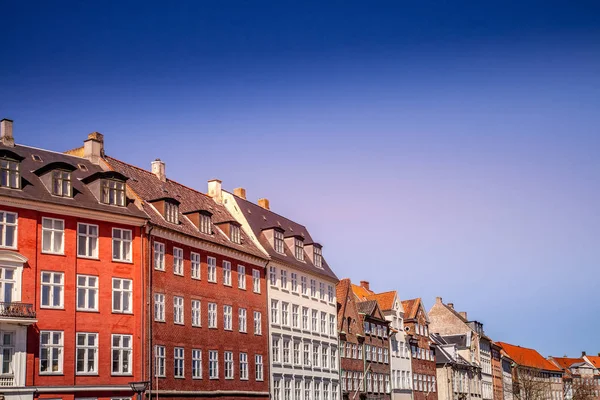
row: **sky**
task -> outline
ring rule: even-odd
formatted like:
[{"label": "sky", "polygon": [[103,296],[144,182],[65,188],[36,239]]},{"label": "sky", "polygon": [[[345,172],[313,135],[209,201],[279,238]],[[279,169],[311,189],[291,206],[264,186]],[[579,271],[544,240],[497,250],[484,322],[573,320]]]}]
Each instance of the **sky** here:
[{"label": "sky", "polygon": [[339,277],[369,281],[375,291],[397,290],[402,300],[421,296],[428,310],[438,295],[483,324],[487,334],[495,340],[535,348],[546,356],[598,354],[600,252],[600,4],[595,1],[490,1],[264,2],[260,1],[98,2],[0,2],[0,118],[13,118],[16,143],[62,151],[79,146],[90,131],[104,133],[107,154],[147,169],[156,157],[166,162],[167,177],[206,192],[208,179],[220,178],[226,190],[244,186],[250,200],[268,197],[272,210],[307,226],[313,237],[324,245],[323,254]]}]

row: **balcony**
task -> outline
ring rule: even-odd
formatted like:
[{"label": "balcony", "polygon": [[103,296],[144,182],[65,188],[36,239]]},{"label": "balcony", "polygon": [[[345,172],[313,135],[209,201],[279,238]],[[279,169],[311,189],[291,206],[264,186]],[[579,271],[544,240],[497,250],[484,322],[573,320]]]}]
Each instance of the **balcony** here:
[{"label": "balcony", "polygon": [[[0,320],[7,322],[15,321],[18,322],[23,322],[27,324],[36,323],[36,313],[34,308],[32,304],[25,303],[11,302],[0,302]],[[0,387],[2,384],[0,381]]]}]

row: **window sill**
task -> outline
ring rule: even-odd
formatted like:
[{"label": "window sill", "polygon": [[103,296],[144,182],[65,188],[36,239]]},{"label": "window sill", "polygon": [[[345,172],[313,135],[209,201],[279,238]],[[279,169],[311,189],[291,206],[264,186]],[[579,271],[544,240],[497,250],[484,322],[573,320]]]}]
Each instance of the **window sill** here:
[{"label": "window sill", "polygon": [[93,373],[76,373],[76,376],[99,376],[99,373],[97,372]]},{"label": "window sill", "polygon": [[184,326],[185,324],[186,323],[174,322],[174,325]]},{"label": "window sill", "polygon": [[111,376],[133,376],[133,373],[111,373]]},{"label": "window sill", "polygon": [[99,310],[97,309],[93,310],[95,309],[84,309],[76,308],[76,311],[79,312],[84,312],[95,313],[99,313]]},{"label": "window sill", "polygon": [[191,278],[192,280],[196,280],[201,281],[201,278],[200,277],[196,277],[192,276]]},{"label": "window sill", "polygon": [[97,256],[89,256],[77,255],[77,258],[80,259],[85,259],[95,261],[100,261],[99,257]]},{"label": "window sill", "polygon": [[129,264],[133,264],[133,261],[129,260],[122,260],[116,259],[112,259],[112,262],[116,263]]},{"label": "window sill", "polygon": [[62,372],[40,372],[39,375],[42,376],[64,376],[64,373]]},{"label": "window sill", "polygon": [[155,266],[154,270],[156,271],[165,272],[165,269],[163,268],[156,268]]},{"label": "window sill", "polygon": [[116,310],[112,310],[112,314],[128,315],[132,315],[135,314],[131,311],[127,312]]},{"label": "window sill", "polygon": [[40,309],[49,310],[65,310],[64,306],[58,307],[46,306],[40,305]]},{"label": "window sill", "polygon": [[41,254],[46,255],[61,256],[65,257],[66,256],[64,252],[58,253],[47,251],[42,251]]}]

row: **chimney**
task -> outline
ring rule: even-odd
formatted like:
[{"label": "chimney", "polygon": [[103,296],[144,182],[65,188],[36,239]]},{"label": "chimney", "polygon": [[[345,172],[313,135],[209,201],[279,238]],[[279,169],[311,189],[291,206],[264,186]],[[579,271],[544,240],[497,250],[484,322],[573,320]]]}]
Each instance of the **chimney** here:
[{"label": "chimney", "polygon": [[443,303],[442,297],[436,297],[436,303]]},{"label": "chimney", "polygon": [[13,121],[5,118],[0,121],[0,142],[4,145],[10,147],[14,147],[13,126]]},{"label": "chimney", "polygon": [[151,170],[154,175],[162,182],[166,182],[166,167],[165,163],[158,158],[151,163]]},{"label": "chimney", "polygon": [[467,319],[467,312],[463,311],[458,313],[460,314],[459,315],[465,319],[466,321]]},{"label": "chimney", "polygon": [[246,198],[246,191],[245,189],[240,187],[241,188],[235,188],[234,191],[234,195],[241,198],[245,200]]},{"label": "chimney", "polygon": [[270,210],[270,207],[269,200],[265,198],[262,198],[258,200],[258,205],[263,208],[267,210]]},{"label": "chimney", "polygon": [[453,310],[454,310],[454,303],[448,303],[447,306]]},{"label": "chimney", "polygon": [[582,351],[582,357],[585,357],[586,356],[586,352],[584,351]]},{"label": "chimney", "polygon": [[93,132],[88,135],[88,139],[84,141],[84,157],[90,161],[95,164],[99,164],[100,159],[104,156],[104,142],[103,135],[98,132]]},{"label": "chimney", "polygon": [[370,286],[368,281],[360,281],[360,286],[366,289],[366,290],[370,290]]},{"label": "chimney", "polygon": [[222,181],[217,179],[213,179],[208,181],[208,196],[212,197],[215,202],[220,203],[218,204],[222,203]]}]

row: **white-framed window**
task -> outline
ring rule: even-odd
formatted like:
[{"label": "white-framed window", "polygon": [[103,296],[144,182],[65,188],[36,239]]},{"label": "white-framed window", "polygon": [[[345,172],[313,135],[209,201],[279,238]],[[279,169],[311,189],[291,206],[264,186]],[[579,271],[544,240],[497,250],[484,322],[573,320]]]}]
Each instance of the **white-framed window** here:
[{"label": "white-framed window", "polygon": [[211,216],[207,214],[201,213],[200,218],[200,226],[199,228],[200,232],[207,234],[211,234]]},{"label": "white-framed window", "polygon": [[312,310],[312,321],[311,328],[313,333],[317,333],[318,331],[318,311],[316,310]]},{"label": "white-framed window", "polygon": [[101,183],[101,187],[102,193],[101,198],[101,202],[106,204],[111,205],[125,206],[125,184],[124,182],[111,179],[103,179]]},{"label": "white-framed window", "polygon": [[0,211],[0,247],[5,248],[16,248],[17,246],[18,215],[16,213],[4,211]]},{"label": "white-framed window", "polygon": [[304,381],[304,399],[302,400],[311,400],[311,381],[307,379],[307,380]]},{"label": "white-framed window", "polygon": [[184,348],[179,347],[175,347],[174,350],[174,377],[177,378],[184,378],[185,374],[185,368],[184,370],[185,360],[185,353]]},{"label": "white-framed window", "polygon": [[124,229],[116,228],[112,228],[112,238],[113,260],[115,261],[119,261],[132,262],[132,231]]},{"label": "white-framed window", "polygon": [[224,321],[223,326],[224,324],[224,330],[232,330],[232,306],[228,305],[224,305],[223,307]]},{"label": "white-framed window", "polygon": [[[60,219],[55,219],[43,217],[42,220],[42,252],[56,254],[64,254],[64,220]],[[0,225],[0,229],[2,229],[3,225]]]},{"label": "white-framed window", "polygon": [[217,304],[215,303],[208,303],[208,328],[217,328]]},{"label": "white-framed window", "polygon": [[310,281],[310,291],[311,297],[315,298],[316,296],[316,280],[312,279]]},{"label": "white-framed window", "polygon": [[323,382],[323,400],[329,400],[329,383],[327,382]]},{"label": "white-framed window", "polygon": [[281,397],[281,378],[274,378],[273,383],[273,400],[282,400]]},{"label": "white-framed window", "polygon": [[199,349],[192,349],[192,378],[195,379],[202,379],[202,351]]},{"label": "white-framed window", "polygon": [[240,228],[238,225],[230,224],[230,237],[232,242],[239,244],[241,243],[241,233]]},{"label": "white-framed window", "polygon": [[271,323],[275,324],[279,324],[279,301],[272,298],[271,303]]},{"label": "white-framed window", "polygon": [[262,328],[261,313],[257,311],[254,311],[253,315],[254,333],[256,335],[262,335]]},{"label": "white-framed window", "polygon": [[325,312],[321,312],[320,315],[320,333],[325,335],[326,331],[327,317],[327,313]]},{"label": "white-framed window", "polygon": [[273,337],[272,340],[272,360],[275,364],[280,362],[280,338],[278,337]]},{"label": "white-framed window", "polygon": [[[332,395],[331,400],[338,400],[338,385],[335,383],[333,383],[332,386]],[[360,389],[362,392],[362,379],[361,382],[361,389]]]},{"label": "white-framed window", "polygon": [[165,346],[157,345],[154,346],[155,352],[155,377],[166,377],[166,371],[165,367],[166,361],[166,350]]},{"label": "white-framed window", "polygon": [[184,298],[179,296],[174,296],[173,299],[173,314],[174,324],[179,324],[183,325],[184,323]]},{"label": "white-framed window", "polygon": [[303,343],[303,362],[304,366],[309,366],[310,364],[310,345],[307,343]]},{"label": "white-framed window", "polygon": [[315,381],[314,384],[314,400],[321,400],[321,382],[317,381]]},{"label": "white-framed window", "polygon": [[[330,360],[331,369],[337,369],[337,349],[335,348],[331,348],[331,362]],[[362,355],[361,357],[358,359],[362,359]],[[362,345],[361,348],[359,349],[362,349]],[[362,350],[361,351],[362,353]]]},{"label": "white-framed window", "polygon": [[247,353],[241,352],[240,353],[240,360],[239,362],[240,366],[239,377],[240,375],[240,380],[248,380],[248,357]]},{"label": "white-framed window", "polygon": [[184,275],[184,266],[183,249],[174,247],[173,250],[173,273],[176,275]]},{"label": "white-framed window", "polygon": [[329,354],[328,347],[324,346],[322,348],[322,364],[321,364],[323,368],[328,368],[329,362]]},{"label": "white-framed window", "polygon": [[256,353],[255,358],[255,380],[258,381],[263,381],[264,379],[264,371],[263,356]]},{"label": "white-framed window", "polygon": [[127,279],[113,278],[112,283],[113,294],[112,307],[113,312],[122,313],[133,313],[132,304],[132,280]]},{"label": "white-framed window", "polygon": [[317,343],[313,344],[313,357],[312,364],[313,362],[313,367],[319,367],[319,361],[320,347]]},{"label": "white-framed window", "polygon": [[20,165],[18,161],[6,158],[2,158],[0,161],[0,187],[4,187],[16,189],[20,189],[20,173],[19,169]]},{"label": "white-framed window", "polygon": [[192,279],[201,279],[201,263],[200,254],[193,252],[190,253],[191,275]]},{"label": "white-framed window", "polygon": [[283,289],[287,289],[287,271],[283,269],[281,269],[280,272],[280,287]]},{"label": "white-framed window", "polygon": [[260,271],[256,269],[254,269],[252,270],[253,280],[253,292],[256,293],[261,293],[260,282]]},{"label": "white-framed window", "polygon": [[132,358],[132,335],[114,334],[112,336],[112,358],[111,356],[112,372],[113,375],[130,375],[132,372],[131,362]]},{"label": "white-framed window", "polygon": [[302,240],[298,238],[295,238],[294,240],[295,256],[298,260],[303,261],[304,261],[304,244]]},{"label": "white-framed window", "polygon": [[294,328],[298,328],[299,326],[299,306],[295,304],[293,304],[292,307],[292,327]]},{"label": "white-framed window", "polygon": [[218,351],[216,350],[209,350],[209,379],[218,379],[219,377]]},{"label": "white-framed window", "polygon": [[71,197],[71,173],[67,171],[63,170],[53,170],[52,173],[52,194],[56,196],[65,197]]},{"label": "white-framed window", "polygon": [[223,260],[223,284],[227,286],[232,286],[231,273],[231,263],[228,261]]},{"label": "white-framed window", "polygon": [[98,373],[98,333],[82,333],[78,332],[76,335],[76,371],[77,375],[94,374]]},{"label": "white-framed window", "polygon": [[[41,301],[40,306],[43,308],[64,308],[64,273],[60,272],[42,271],[41,274]],[[4,282],[8,280],[7,273],[9,270],[13,275],[14,271],[11,269],[0,268],[0,276]],[[4,286],[2,289],[2,293],[7,293],[6,283],[3,282]]]},{"label": "white-framed window", "polygon": [[329,316],[329,332],[330,336],[332,336],[336,334],[335,317],[335,315],[331,314]]},{"label": "white-framed window", "polygon": [[283,340],[283,362],[284,364],[288,364],[290,363],[291,343],[289,340]]},{"label": "white-framed window", "polygon": [[154,319],[155,321],[164,322],[165,320],[165,295],[161,293],[155,293],[154,296]]},{"label": "white-framed window", "polygon": [[164,203],[165,209],[165,220],[172,223],[177,224],[179,224],[179,207],[178,205],[174,203],[169,201],[165,201]]},{"label": "white-framed window", "polygon": [[271,286],[276,286],[277,277],[276,268],[277,267],[271,266],[269,268],[269,282]]},{"label": "white-framed window", "polygon": [[319,285],[319,296],[320,300],[324,300],[325,298],[325,284],[322,282],[320,282]]},{"label": "white-framed window", "polygon": [[328,285],[328,301],[331,303],[335,302],[334,301],[335,296],[334,289],[332,285]]},{"label": "white-framed window", "polygon": [[274,247],[275,251],[281,254],[285,253],[284,252],[284,233],[276,230],[274,232]]},{"label": "white-framed window", "polygon": [[294,341],[293,344],[293,364],[296,365],[300,365],[300,344],[298,341]]},{"label": "white-framed window", "polygon": [[228,351],[224,351],[224,363],[225,379],[233,379],[234,375],[234,369],[233,352]]},{"label": "white-framed window", "polygon": [[247,310],[244,308],[239,308],[238,314],[239,330],[241,332],[246,333],[247,331]]},{"label": "white-framed window", "polygon": [[78,256],[81,257],[98,258],[98,225],[88,224],[82,223],[78,223]]},{"label": "white-framed window", "polygon": [[212,257],[208,256],[210,257],[207,257],[207,264],[208,282],[217,283],[216,259],[216,258]]},{"label": "white-framed window", "polygon": [[313,246],[314,248],[314,254],[313,252],[314,260],[314,265],[319,268],[322,268],[322,250],[321,248],[317,246]]},{"label": "white-framed window", "polygon": [[294,382],[294,399],[301,400],[301,395],[302,389],[301,384],[302,384],[301,380],[297,379]]},{"label": "white-framed window", "polygon": [[191,309],[192,313],[191,317],[192,321],[192,326],[200,327],[201,325],[201,301],[199,300],[194,299],[192,300],[191,301]]},{"label": "white-framed window", "polygon": [[281,324],[284,326],[289,326],[289,303],[285,302],[282,302],[281,305],[282,306],[281,313]]},{"label": "white-framed window", "polygon": [[307,307],[303,307],[302,310],[302,329],[304,330],[308,330],[309,328],[308,317],[309,319],[309,310]]},{"label": "white-framed window", "polygon": [[303,295],[307,295],[308,294],[307,281],[307,277],[303,276],[301,276],[301,291]]},{"label": "white-framed window", "polygon": [[389,352],[387,348],[385,349],[384,350],[384,363],[389,363]]},{"label": "white-framed window", "polygon": [[291,290],[294,292],[298,292],[298,284],[297,273],[293,272],[291,274]]},{"label": "white-framed window", "polygon": [[238,283],[238,288],[244,290],[246,289],[246,281],[245,266],[241,265],[237,265]]},{"label": "white-framed window", "polygon": [[98,276],[81,275],[77,275],[77,310],[84,311],[98,311]]},{"label": "white-framed window", "polygon": [[40,331],[40,374],[58,374],[62,373],[63,367],[63,331]]},{"label": "white-framed window", "polygon": [[284,400],[291,400],[291,380],[289,379],[285,379],[284,382]]},{"label": "white-framed window", "polygon": [[164,243],[154,242],[154,267],[155,269],[164,271],[165,269],[165,247]]}]

